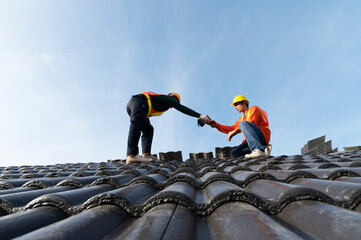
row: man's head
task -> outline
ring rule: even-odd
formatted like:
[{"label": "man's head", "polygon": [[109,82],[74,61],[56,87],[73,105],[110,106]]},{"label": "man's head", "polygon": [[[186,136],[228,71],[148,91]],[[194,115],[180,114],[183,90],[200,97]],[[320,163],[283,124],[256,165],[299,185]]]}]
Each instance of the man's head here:
[{"label": "man's head", "polygon": [[236,110],[239,112],[244,112],[248,109],[249,105],[249,101],[248,100],[245,96],[241,95],[236,95],[234,99],[232,104],[231,105],[231,106],[235,106]]},{"label": "man's head", "polygon": [[174,92],[170,93],[167,95],[174,98],[179,102],[179,104],[181,99],[179,94]]}]

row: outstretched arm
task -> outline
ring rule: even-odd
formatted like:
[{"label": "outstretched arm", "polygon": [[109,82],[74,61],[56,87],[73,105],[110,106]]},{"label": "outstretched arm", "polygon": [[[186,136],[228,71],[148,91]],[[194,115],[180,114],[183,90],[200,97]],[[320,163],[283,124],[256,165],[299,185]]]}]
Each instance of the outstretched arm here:
[{"label": "outstretched arm", "polygon": [[230,142],[231,140],[231,138],[236,135],[236,134],[241,132],[240,129],[239,131],[238,122],[235,123],[231,126],[222,125],[213,120],[211,120],[209,124],[212,128],[216,128],[221,132],[228,134],[227,138]]}]

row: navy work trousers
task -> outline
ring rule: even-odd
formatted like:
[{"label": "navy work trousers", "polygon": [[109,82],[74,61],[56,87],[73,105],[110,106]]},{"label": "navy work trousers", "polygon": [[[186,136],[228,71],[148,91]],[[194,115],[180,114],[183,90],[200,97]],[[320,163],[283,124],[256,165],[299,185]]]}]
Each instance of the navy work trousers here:
[{"label": "navy work trousers", "polygon": [[142,142],[142,149],[143,153],[151,153],[151,147],[154,133],[154,129],[150,122],[148,117],[146,117],[149,109],[146,97],[142,94],[134,95],[129,101],[126,108],[127,112],[130,117],[130,124],[128,137],[127,150],[127,155],[138,155],[139,151],[138,144],[141,136]]},{"label": "navy work trousers", "polygon": [[231,151],[231,155],[235,158],[244,156],[247,154],[251,153],[253,150],[258,149],[262,151],[264,151],[267,144],[263,135],[263,134],[259,128],[255,124],[245,121],[243,121],[239,123],[239,127],[240,129],[243,133],[246,139],[247,140],[235,148]]}]

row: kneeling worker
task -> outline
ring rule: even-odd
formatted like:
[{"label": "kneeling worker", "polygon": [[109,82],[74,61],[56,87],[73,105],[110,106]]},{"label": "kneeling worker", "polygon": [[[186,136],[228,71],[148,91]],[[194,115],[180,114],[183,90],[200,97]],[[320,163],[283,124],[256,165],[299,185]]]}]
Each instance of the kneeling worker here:
[{"label": "kneeling worker", "polygon": [[[131,98],[127,105],[127,112],[130,117],[130,125],[128,139],[126,163],[139,162],[146,162],[158,159],[151,154],[151,148],[153,137],[154,129],[150,122],[149,117],[159,116],[172,107],[183,113],[200,119],[204,123],[209,124],[210,119],[208,116],[202,115],[187,107],[180,104],[181,97],[176,93],[169,93],[168,95],[158,94],[151,92],[142,92],[141,94],[135,95]],[[138,156],[139,152],[138,144],[141,135],[142,141],[142,147],[143,153],[142,157]]]},{"label": "kneeling worker", "polygon": [[234,99],[231,105],[235,107],[237,111],[244,114],[231,126],[225,126],[218,123],[212,120],[209,125],[216,128],[220,131],[224,133],[228,134],[228,140],[231,141],[231,138],[238,133],[243,133],[244,139],[242,143],[234,149],[231,152],[232,157],[236,158],[245,156],[247,158],[254,158],[266,156],[269,156],[272,147],[273,146],[269,145],[271,133],[269,127],[268,116],[266,112],[259,107],[255,106],[249,107],[249,102],[246,97],[241,95],[237,95]]}]

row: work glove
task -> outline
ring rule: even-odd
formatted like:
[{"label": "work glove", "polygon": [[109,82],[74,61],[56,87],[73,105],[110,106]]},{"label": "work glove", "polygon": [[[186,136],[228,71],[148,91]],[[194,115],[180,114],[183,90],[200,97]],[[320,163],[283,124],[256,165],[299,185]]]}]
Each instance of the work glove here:
[{"label": "work glove", "polygon": [[197,122],[198,122],[198,126],[199,126],[203,127],[205,124],[209,124],[209,123],[211,120],[208,115],[200,115],[200,116]]},{"label": "work glove", "polygon": [[215,128],[217,123],[215,122],[217,121],[211,120],[209,123],[209,125],[213,128]]},{"label": "work glove", "polygon": [[228,138],[227,136],[228,141],[231,141],[231,138],[237,134],[237,132],[238,131],[234,130],[228,133]]}]

